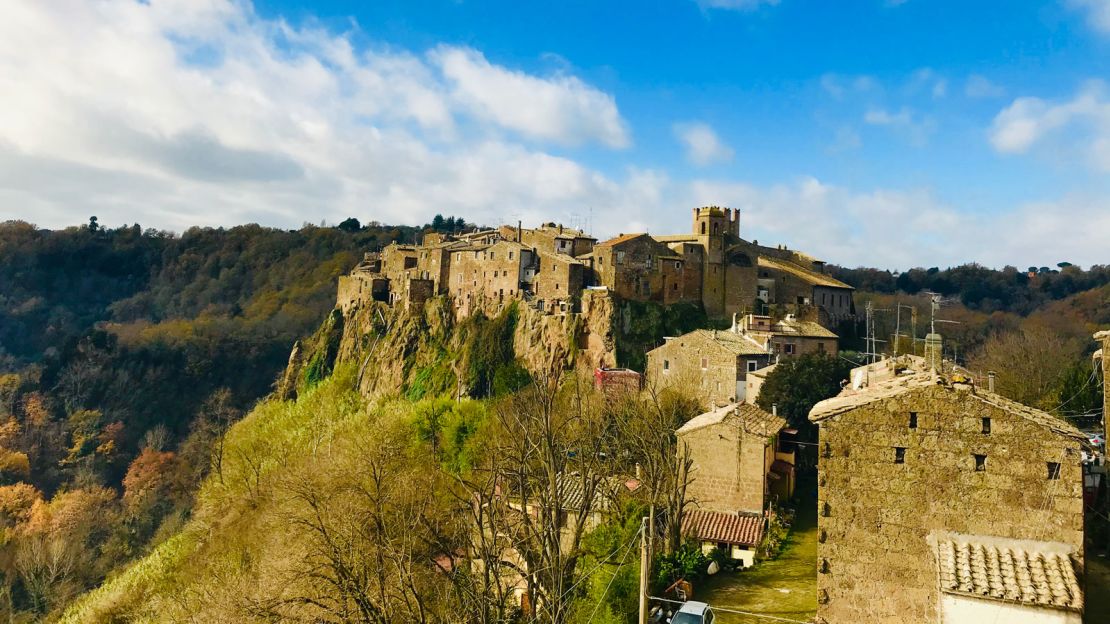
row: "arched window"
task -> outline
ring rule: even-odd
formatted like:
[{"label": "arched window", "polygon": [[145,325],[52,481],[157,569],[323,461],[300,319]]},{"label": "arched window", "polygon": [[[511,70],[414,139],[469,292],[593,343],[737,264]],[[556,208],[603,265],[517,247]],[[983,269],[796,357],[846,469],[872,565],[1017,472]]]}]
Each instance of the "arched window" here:
[{"label": "arched window", "polygon": [[704,221],[700,223],[700,232],[703,236],[706,232],[706,225]]}]

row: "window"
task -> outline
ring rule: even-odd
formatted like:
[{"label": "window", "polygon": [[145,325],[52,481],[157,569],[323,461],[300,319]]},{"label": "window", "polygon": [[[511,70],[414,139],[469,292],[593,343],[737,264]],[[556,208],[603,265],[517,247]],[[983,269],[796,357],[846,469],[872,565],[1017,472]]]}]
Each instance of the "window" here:
[{"label": "window", "polygon": [[1056,462],[1047,462],[1047,471],[1049,480],[1058,480],[1060,477],[1061,467],[1060,463]]},{"label": "window", "polygon": [[904,447],[894,447],[894,464],[904,464],[905,460],[906,448]]},{"label": "window", "polygon": [[826,350],[825,343],[821,342],[820,341],[817,345],[817,351],[820,353],[824,353]]},{"label": "window", "polygon": [[795,353],[795,345],[793,344],[785,344],[783,345],[784,353],[789,355]]},{"label": "window", "polygon": [[665,371],[669,371],[670,367],[670,365],[669,360],[664,359],[663,364],[663,370]]},{"label": "window", "polygon": [[991,419],[988,417],[984,417],[982,420],[982,434],[991,434]]},{"label": "window", "polygon": [[681,264],[679,261],[675,261],[674,266],[676,270],[679,270],[681,268]]},{"label": "window", "polygon": [[758,368],[758,360],[747,360],[747,372],[755,372]]},{"label": "window", "polygon": [[672,284],[672,289],[673,291],[677,291],[678,290],[678,286],[677,282]]},{"label": "window", "polygon": [[623,264],[624,259],[624,255],[625,255],[623,251],[617,251],[616,256],[616,263],[619,264]]},{"label": "window", "polygon": [[976,454],[974,455],[975,465],[975,471],[986,471],[986,455]]},{"label": "window", "polygon": [[706,225],[703,221],[700,225],[700,232],[703,236],[706,232]]},{"label": "window", "polygon": [[508,259],[512,260],[514,257],[514,253],[513,251],[509,251],[508,254]]},{"label": "window", "polygon": [[909,412],[909,420],[908,427],[915,430],[918,426],[918,414],[915,412]]},{"label": "window", "polygon": [[701,357],[701,366],[702,370],[706,370],[708,366],[708,362],[707,358],[703,357],[702,359]]}]

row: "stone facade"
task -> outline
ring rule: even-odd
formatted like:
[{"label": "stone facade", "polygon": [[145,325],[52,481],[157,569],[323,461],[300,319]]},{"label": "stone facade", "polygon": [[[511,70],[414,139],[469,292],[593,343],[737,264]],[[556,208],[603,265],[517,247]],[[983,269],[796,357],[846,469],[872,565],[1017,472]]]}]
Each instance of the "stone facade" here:
[{"label": "stone facade", "polygon": [[[809,419],[819,425],[819,472],[818,621],[830,624],[884,622],[940,622],[942,598],[951,598],[953,591],[941,585],[936,541],[940,535],[959,534],[963,541],[1022,540],[1031,550],[1067,549],[1077,571],[1082,571],[1084,530],[1081,453],[1085,436],[1061,420],[964,383],[950,381],[927,370],[920,358],[905,358],[852,376],[852,385],[839,396],[816,404]],[[971,600],[1003,607],[1014,602],[974,595]],[[1068,592],[1047,581],[1035,591]],[[1067,595],[1060,598],[1072,606],[1082,596]]]},{"label": "stone facade", "polygon": [[[687,490],[687,497],[697,508],[710,511],[763,513],[769,501],[772,466],[776,460],[777,441],[787,422],[752,405],[734,403],[709,411],[690,420],[676,432],[680,445],[686,445],[692,462],[690,483]],[[793,466],[793,453],[780,455],[785,459],[788,455],[789,463]]]},{"label": "stone facade", "polygon": [[433,296],[450,295],[460,317],[479,311],[495,312],[512,300],[522,300],[539,309],[561,313],[575,309],[583,288],[602,285],[623,299],[657,302],[664,305],[686,302],[700,303],[711,318],[723,318],[785,301],[797,314],[806,303],[824,323],[838,319],[851,310],[851,289],[823,273],[823,263],[796,252],[762,247],[739,238],[739,211],[715,207],[694,208],[692,232],[668,237],[633,233],[600,243],[582,231],[551,223],[530,230],[519,225],[457,234],[427,233],[420,245],[392,244],[368,258],[351,273],[363,276],[343,283],[339,299],[347,306],[381,297],[384,288],[387,303],[405,303],[424,298],[425,286],[411,280],[430,280]]},{"label": "stone facade", "polygon": [[593,283],[604,286],[625,299],[657,302],[667,304],[683,301],[686,294],[684,271],[685,260],[668,247],[646,234],[627,234],[595,245],[591,255]]},{"label": "stone facade", "polygon": [[791,315],[777,321],[772,321],[771,317],[763,315],[745,315],[732,329],[737,332],[748,336],[763,345],[777,357],[792,357],[816,353],[822,353],[835,357],[838,353],[838,336],[818,323],[800,320]]},{"label": "stone facade", "polygon": [[708,408],[744,400],[747,373],[767,366],[771,357],[764,347],[744,336],[730,331],[708,330],[696,330],[676,338],[666,338],[663,345],[648,352],[646,373],[650,382],[662,387],[674,385],[696,388]]},{"label": "stone facade", "polygon": [[1110,392],[1107,388],[1106,380],[1110,378],[1110,330],[1097,332],[1093,338],[1100,343],[1101,347],[1096,354],[1096,358],[1101,360],[1103,385],[1104,405],[1103,409],[1104,419],[1104,440],[1110,439],[1110,419],[1104,416],[1110,414]]}]

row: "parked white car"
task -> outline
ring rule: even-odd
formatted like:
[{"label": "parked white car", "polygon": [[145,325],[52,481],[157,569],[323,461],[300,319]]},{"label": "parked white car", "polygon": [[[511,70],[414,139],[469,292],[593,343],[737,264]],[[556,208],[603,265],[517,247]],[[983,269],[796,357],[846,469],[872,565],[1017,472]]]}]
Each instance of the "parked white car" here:
[{"label": "parked white car", "polygon": [[713,624],[715,620],[714,614],[710,606],[706,603],[694,601],[686,601],[670,620],[670,624]]}]

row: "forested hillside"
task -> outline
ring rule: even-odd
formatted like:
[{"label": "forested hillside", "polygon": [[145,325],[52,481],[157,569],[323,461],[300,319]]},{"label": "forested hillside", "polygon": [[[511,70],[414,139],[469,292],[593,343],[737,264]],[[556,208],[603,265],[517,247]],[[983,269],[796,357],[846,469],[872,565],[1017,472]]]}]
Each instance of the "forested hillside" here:
[{"label": "forested hillside", "polygon": [[[296,403],[270,398],[234,433],[229,428],[272,391],[294,343],[323,325],[335,303],[336,277],[352,268],[364,252],[395,241],[412,242],[425,230],[451,231],[465,226],[463,219],[439,218],[422,228],[361,225],[352,218],[336,227],[306,226],[293,232],[250,225],[227,229],[191,229],[180,235],[132,227],[105,228],[95,222],[61,231],[45,231],[23,222],[0,223],[0,572],[0,610],[17,622],[57,616],[75,597],[156,549],[82,607],[111,604],[106,621],[122,613],[148,616],[173,602],[185,617],[223,592],[250,598],[206,615],[223,618],[239,608],[270,617],[287,612],[262,585],[248,592],[223,580],[257,584],[271,568],[290,579],[303,572],[267,541],[282,537],[273,528],[305,512],[305,487],[366,487],[348,473],[372,459],[345,441],[355,429],[393,422],[380,436],[398,450],[387,465],[393,477],[422,481],[439,495],[452,495],[435,465],[448,466],[448,482],[485,457],[481,448],[499,434],[487,414],[498,402],[444,403],[435,393],[457,384],[430,383],[428,375],[455,363],[437,360],[396,391],[395,401],[366,413],[352,389],[350,362],[323,391]],[[941,294],[947,353],[975,371],[998,370],[1000,392],[1082,423],[1097,420],[1098,390],[1090,364],[1091,332],[1110,325],[1110,269],[1103,267],[996,271],[972,265],[947,269],[916,269],[899,274],[877,269],[832,269],[837,277],[857,287],[857,311],[873,301],[880,350],[918,350],[929,318],[929,290]],[[528,380],[506,351],[501,321],[467,324],[453,343],[468,354],[453,375],[491,375],[496,389],[499,369],[506,394]],[[437,596],[433,609],[451,609],[451,592],[475,590],[435,576],[412,579]],[[201,547],[228,566],[239,555],[253,557],[241,575],[181,557]],[[426,514],[447,514],[455,503],[420,497],[410,487],[395,504],[431,504]],[[460,544],[459,535],[420,534],[436,547],[435,556],[449,556]],[[862,350],[863,323],[842,328],[845,347]],[[354,532],[344,538],[377,557],[377,537]],[[320,469],[321,484],[293,480],[301,463]],[[585,560],[603,555],[610,544],[587,542]],[[316,465],[317,452],[326,443],[335,453],[333,460]],[[177,596],[174,589],[187,580],[198,595]],[[329,377],[330,368],[310,374],[311,360],[301,379]],[[603,575],[586,584],[592,593],[611,580]],[[362,503],[337,498],[332,503],[362,510]],[[591,539],[625,538],[626,529],[614,528],[612,534]],[[139,585],[154,601],[128,593]],[[268,448],[285,438],[293,449]],[[625,338],[617,348],[643,347]],[[289,591],[310,591],[312,586],[292,584]],[[168,565],[172,578],[150,567]],[[294,428],[281,432],[272,429],[286,421]],[[431,454],[436,462],[406,460]],[[613,602],[613,614],[629,606]]]},{"label": "forested hillside", "polygon": [[[269,392],[288,357],[293,342],[311,332],[334,305],[336,278],[360,260],[362,252],[394,241],[413,242],[421,228],[361,225],[352,219],[335,228],[307,226],[292,232],[249,225],[227,229],[193,228],[179,235],[132,226],[105,229],[93,219],[89,224],[60,231],[41,230],[25,222],[0,223],[0,514],[6,530],[0,548],[0,610],[32,617],[53,611],[131,557],[143,553],[161,525],[168,535],[188,512],[196,487],[208,469],[212,449],[228,426]],[[438,227],[457,227],[461,221],[439,219]]]}]

